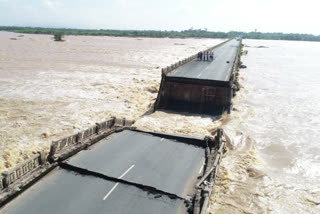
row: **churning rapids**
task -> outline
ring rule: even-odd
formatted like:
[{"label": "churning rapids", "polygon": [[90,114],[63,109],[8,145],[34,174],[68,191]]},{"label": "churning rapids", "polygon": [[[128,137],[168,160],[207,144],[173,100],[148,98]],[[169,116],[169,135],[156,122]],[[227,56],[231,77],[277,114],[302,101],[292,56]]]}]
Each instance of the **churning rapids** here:
[{"label": "churning rapids", "polygon": [[320,54],[320,43],[307,42],[265,41],[245,40],[247,54],[241,59],[248,68],[240,71],[240,82],[242,86],[234,100],[234,111],[218,120],[206,115],[177,114],[159,111],[151,114],[148,112],[155,100],[160,82],[160,68],[166,66],[192,54],[221,42],[223,40],[203,39],[170,39],[97,37],[81,36],[67,36],[65,42],[54,42],[47,35],[31,35],[0,32],[0,171],[11,168],[40,149],[48,150],[51,141],[76,132],[113,115],[137,120],[135,126],[141,129],[196,136],[212,135],[218,127],[224,127],[228,150],[224,156],[211,200],[211,209],[213,213],[320,213],[320,146],[319,142],[320,118],[320,64],[317,58]]}]

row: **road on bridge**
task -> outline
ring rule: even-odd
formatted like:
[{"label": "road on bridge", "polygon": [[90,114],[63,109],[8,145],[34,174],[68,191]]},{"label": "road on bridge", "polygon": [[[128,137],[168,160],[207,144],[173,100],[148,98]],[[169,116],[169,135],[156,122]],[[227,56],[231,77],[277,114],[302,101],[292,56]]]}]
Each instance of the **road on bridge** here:
[{"label": "road on bridge", "polygon": [[167,75],[170,77],[182,77],[198,79],[216,80],[221,81],[229,81],[232,67],[233,65],[233,61],[237,53],[240,42],[236,39],[232,39],[226,43],[214,49],[214,61],[202,61],[194,60],[176,69]]},{"label": "road on bridge", "polygon": [[[119,133],[113,134],[86,150],[82,151],[68,160],[58,168],[53,171],[0,210],[0,214],[38,213],[55,214],[59,213],[74,214],[92,214],[105,213],[120,214],[129,213],[133,214],[150,213],[186,213],[185,199],[194,192],[195,183],[203,168],[205,157],[204,148],[187,144],[171,139],[141,132],[125,130]],[[93,173],[82,173],[81,169]],[[108,179],[109,177],[119,179],[118,181]]]}]

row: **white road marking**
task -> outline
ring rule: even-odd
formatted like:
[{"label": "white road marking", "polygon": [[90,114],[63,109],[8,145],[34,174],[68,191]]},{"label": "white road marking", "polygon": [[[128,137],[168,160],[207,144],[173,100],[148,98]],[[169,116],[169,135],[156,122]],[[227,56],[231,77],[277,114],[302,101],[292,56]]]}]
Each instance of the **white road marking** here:
[{"label": "white road marking", "polygon": [[161,138],[161,141],[165,140],[163,139],[165,138]]},{"label": "white road marking", "polygon": [[117,178],[120,179],[126,175],[135,165],[133,165],[128,169],[127,170],[127,171],[123,173],[120,177]]},{"label": "white road marking", "polygon": [[[104,200],[106,200],[109,196],[115,189],[119,184],[119,182],[117,182],[112,188],[105,196],[103,199]],[[117,178],[120,179],[126,175],[135,165],[133,165],[128,169],[119,177]]]},{"label": "white road marking", "polygon": [[104,200],[106,200],[109,196],[119,184],[120,183],[116,183],[111,190],[107,193],[103,199]]}]

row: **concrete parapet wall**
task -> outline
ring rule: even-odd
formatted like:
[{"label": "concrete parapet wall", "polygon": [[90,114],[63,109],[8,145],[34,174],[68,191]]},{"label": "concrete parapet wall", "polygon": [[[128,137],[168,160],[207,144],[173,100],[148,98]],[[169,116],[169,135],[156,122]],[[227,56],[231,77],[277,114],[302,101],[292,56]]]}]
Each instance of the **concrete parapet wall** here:
[{"label": "concrete parapet wall", "polygon": [[97,127],[98,129],[97,131],[98,133],[106,130],[112,128],[115,124],[115,118],[112,118],[112,119],[99,123],[97,123]]},{"label": "concrete parapet wall", "polygon": [[131,120],[127,120],[124,118],[121,119],[117,118],[115,120],[115,125],[118,126],[130,126],[136,121]]},{"label": "concrete parapet wall", "polygon": [[45,163],[45,155],[43,151],[41,151],[36,154],[36,155],[20,164],[14,168],[8,171],[2,173],[2,177],[3,177],[0,187],[2,186],[2,188],[7,187],[13,183],[17,180],[24,176],[33,171],[37,168]]},{"label": "concrete parapet wall", "polygon": [[95,123],[97,124],[89,128],[76,134],[72,135],[56,141],[53,141],[51,145],[49,154],[47,159],[51,162],[55,161],[63,156],[65,158],[83,149],[90,144],[93,139],[98,139],[100,135],[111,130],[115,130],[115,126],[119,126],[126,127],[130,126],[135,122],[133,121],[114,117],[106,121],[99,123]]},{"label": "concrete parapet wall", "polygon": [[83,136],[82,141],[83,141],[95,134],[97,134],[97,129],[98,131],[96,124],[95,126],[91,126],[91,127],[83,131],[83,135],[81,136]]},{"label": "concrete parapet wall", "polygon": [[43,150],[39,152],[31,158],[25,161],[14,168],[8,171],[3,172],[0,176],[0,207],[2,206],[22,192],[57,166],[57,162],[65,159],[95,143],[101,140],[107,136],[115,132],[115,126],[128,127],[132,125],[135,121],[123,119],[118,119],[114,117],[106,121],[99,123],[79,133],[52,142],[48,158]]}]

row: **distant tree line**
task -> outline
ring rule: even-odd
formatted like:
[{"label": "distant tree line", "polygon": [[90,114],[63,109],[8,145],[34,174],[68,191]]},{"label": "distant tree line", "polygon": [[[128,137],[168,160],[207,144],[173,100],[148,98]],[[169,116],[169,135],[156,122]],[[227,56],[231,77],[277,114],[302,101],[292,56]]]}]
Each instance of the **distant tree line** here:
[{"label": "distant tree line", "polygon": [[316,36],[311,34],[298,34],[272,33],[250,32],[241,32],[237,31],[223,32],[211,32],[206,29],[191,29],[180,31],[166,31],[144,30],[106,30],[102,29],[98,30],[78,29],[54,28],[25,27],[4,26],[0,26],[0,31],[7,31],[19,33],[42,34],[50,34],[54,35],[58,32],[63,32],[64,35],[80,35],[103,36],[130,37],[153,37],[160,38],[164,37],[175,38],[232,38],[240,35],[246,39],[255,39],[278,40],[285,40],[308,41],[320,41],[320,35]]}]

